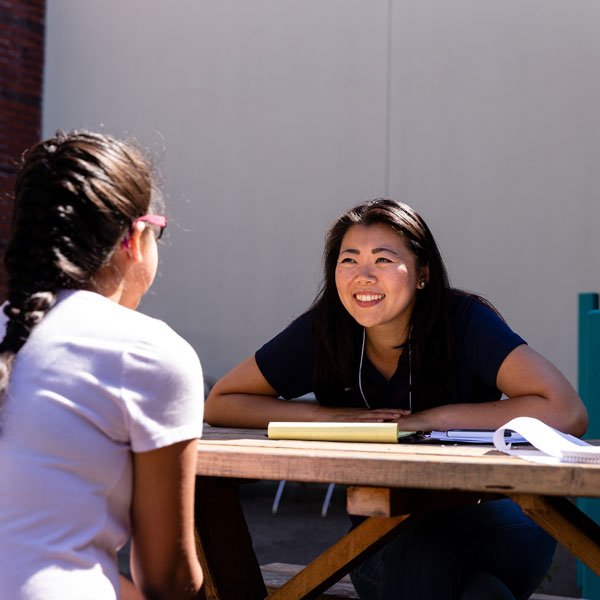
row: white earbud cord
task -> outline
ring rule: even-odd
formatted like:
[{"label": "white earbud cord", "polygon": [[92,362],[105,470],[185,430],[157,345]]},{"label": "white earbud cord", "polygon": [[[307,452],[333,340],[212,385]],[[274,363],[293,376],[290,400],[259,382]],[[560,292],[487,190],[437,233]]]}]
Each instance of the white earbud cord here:
[{"label": "white earbud cord", "polygon": [[412,326],[409,334],[408,345],[408,352],[409,374],[409,409],[412,413],[412,347],[411,340]]},{"label": "white earbud cord", "polygon": [[360,361],[359,368],[359,389],[361,393],[364,402],[368,409],[371,408],[367,401],[362,388],[362,369],[364,353],[366,337],[366,331],[363,326],[363,331],[362,344]]},{"label": "white earbud cord", "polygon": [[[372,409],[367,401],[362,386],[362,369],[364,356],[366,337],[366,331],[364,327],[363,329],[362,344],[360,361],[359,366],[359,377],[358,379],[359,389],[364,402],[368,409]],[[408,346],[409,379],[409,410],[412,410],[412,351],[411,342],[412,326],[410,333],[409,331]]]}]

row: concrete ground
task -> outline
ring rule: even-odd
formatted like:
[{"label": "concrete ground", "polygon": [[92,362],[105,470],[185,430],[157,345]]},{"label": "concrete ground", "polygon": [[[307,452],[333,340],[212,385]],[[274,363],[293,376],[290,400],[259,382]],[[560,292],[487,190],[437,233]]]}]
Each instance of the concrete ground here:
[{"label": "concrete ground", "polygon": [[[308,564],[349,530],[349,521],[345,509],[345,490],[342,485],[335,487],[326,518],[321,516],[322,505],[328,486],[321,484],[305,484],[287,481],[276,514],[272,514],[272,506],[279,482],[261,481],[242,485],[238,489],[258,560],[261,565],[276,562],[295,564]],[[581,591],[576,585],[575,558],[559,544],[552,566],[537,592],[576,598],[581,596]]]}]

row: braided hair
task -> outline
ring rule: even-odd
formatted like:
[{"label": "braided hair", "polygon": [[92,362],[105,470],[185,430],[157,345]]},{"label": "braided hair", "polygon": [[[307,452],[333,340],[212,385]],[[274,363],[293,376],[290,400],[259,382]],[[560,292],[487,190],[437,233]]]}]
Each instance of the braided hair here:
[{"label": "braided hair", "polygon": [[24,153],[14,189],[14,203],[11,237],[5,252],[4,263],[7,276],[8,300],[3,309],[8,318],[5,335],[0,344],[0,396],[5,392],[15,357],[27,340],[33,327],[39,322],[56,302],[56,292],[61,289],[94,289],[94,275],[100,268],[108,264],[118,243],[126,236],[133,221],[148,212],[153,190],[150,164],[140,151],[130,145],[103,134],[80,132],[65,134],[58,132],[55,137],[34,145]]}]

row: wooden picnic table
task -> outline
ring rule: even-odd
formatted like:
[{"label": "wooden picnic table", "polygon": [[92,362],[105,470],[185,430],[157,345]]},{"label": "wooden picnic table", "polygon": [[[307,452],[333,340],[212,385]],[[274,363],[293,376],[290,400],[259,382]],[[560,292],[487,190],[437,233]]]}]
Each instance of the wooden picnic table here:
[{"label": "wooden picnic table", "polygon": [[315,598],[400,532],[406,519],[440,507],[501,497],[512,498],[534,520],[594,571],[600,575],[600,527],[579,510],[569,497],[600,497],[600,465],[567,463],[550,465],[534,463],[501,453],[489,445],[391,444],[268,440],[266,430],[205,427],[203,439],[198,442],[196,525],[199,553],[205,575],[207,598],[218,600],[262,600],[267,594],[236,491],[240,479],[281,480],[346,484],[348,513],[369,517],[276,591],[268,598],[289,600]]}]

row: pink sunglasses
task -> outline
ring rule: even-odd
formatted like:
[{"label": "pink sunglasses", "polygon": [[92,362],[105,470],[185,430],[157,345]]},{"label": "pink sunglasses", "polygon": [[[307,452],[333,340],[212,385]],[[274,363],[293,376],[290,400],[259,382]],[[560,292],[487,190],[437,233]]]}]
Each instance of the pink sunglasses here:
[{"label": "pink sunglasses", "polygon": [[167,224],[165,217],[160,215],[148,214],[135,219],[130,226],[129,231],[123,242],[123,247],[128,248],[130,236],[133,232],[137,222],[147,222],[155,226],[154,231],[156,240],[160,239]]}]

